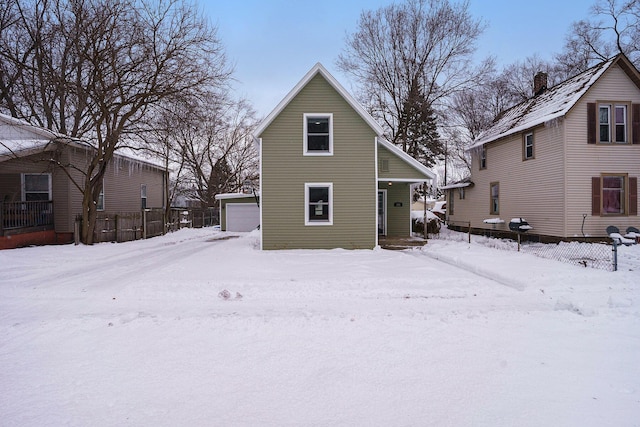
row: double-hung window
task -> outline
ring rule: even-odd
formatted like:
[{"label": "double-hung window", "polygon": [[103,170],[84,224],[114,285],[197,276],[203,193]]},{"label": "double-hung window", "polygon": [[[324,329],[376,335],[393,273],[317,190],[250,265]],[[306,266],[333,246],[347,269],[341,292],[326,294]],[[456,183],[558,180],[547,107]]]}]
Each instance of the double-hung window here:
[{"label": "double-hung window", "polygon": [[592,215],[597,216],[613,215],[616,216],[625,215],[638,216],[638,177],[625,174],[605,173],[592,178]]},{"label": "double-hung window", "polygon": [[141,192],[141,209],[143,210],[147,208],[147,188],[146,184],[141,184],[141,188],[140,186]]},{"label": "double-hung window", "polygon": [[530,132],[523,135],[523,160],[529,160],[534,158],[534,132]]},{"label": "double-hung window", "polygon": [[614,110],[614,127],[615,125],[614,134],[614,141],[617,143],[624,143],[628,142],[627,137],[627,105],[615,105]]},{"label": "double-hung window", "polygon": [[602,178],[602,214],[625,214],[625,175],[604,175]]},{"label": "double-hung window", "polygon": [[47,201],[51,200],[51,174],[46,173],[44,174],[30,174],[26,173],[22,175],[22,186],[23,194],[22,201]]},{"label": "double-hung window", "polygon": [[304,131],[303,152],[304,155],[333,155],[333,115],[324,113],[318,114],[304,113],[303,127]]},{"label": "double-hung window", "polygon": [[487,156],[486,147],[484,144],[481,148],[479,159],[479,169],[486,169],[486,162]]},{"label": "double-hung window", "polygon": [[628,111],[626,104],[617,104],[599,104],[598,111],[598,125],[599,137],[598,142],[603,143],[626,143],[629,141],[628,136]]},{"label": "double-hung window", "polygon": [[100,192],[98,196],[98,200],[97,202],[96,209],[99,211],[103,211],[104,209],[104,180],[103,180]]},{"label": "double-hung window", "polygon": [[305,183],[305,225],[333,225],[333,183]]},{"label": "double-hung window", "polygon": [[495,214],[495,215],[499,214],[499,184],[498,182],[494,182],[490,184],[490,214]]}]

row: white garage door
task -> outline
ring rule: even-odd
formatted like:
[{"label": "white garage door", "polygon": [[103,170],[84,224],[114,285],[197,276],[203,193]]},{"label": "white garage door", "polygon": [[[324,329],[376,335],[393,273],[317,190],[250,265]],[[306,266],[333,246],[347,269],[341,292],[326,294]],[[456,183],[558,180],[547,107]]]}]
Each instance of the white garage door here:
[{"label": "white garage door", "polygon": [[231,231],[242,232],[251,231],[258,227],[259,223],[259,207],[254,203],[249,204],[229,203],[226,206],[226,231]]}]

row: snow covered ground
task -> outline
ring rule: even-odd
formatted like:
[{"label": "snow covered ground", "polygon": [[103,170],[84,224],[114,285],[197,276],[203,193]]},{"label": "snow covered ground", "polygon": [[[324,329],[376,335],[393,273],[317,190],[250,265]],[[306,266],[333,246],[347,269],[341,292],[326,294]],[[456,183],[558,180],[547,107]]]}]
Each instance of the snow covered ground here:
[{"label": "snow covered ground", "polygon": [[421,250],[258,251],[258,233],[235,235],[207,229],[185,229],[166,236],[137,242],[83,246],[39,247],[0,251],[0,425],[5,426],[455,426],[640,426],[640,245],[620,249],[620,272],[609,272],[574,266],[490,247],[477,240],[470,244],[452,239],[433,240]]}]

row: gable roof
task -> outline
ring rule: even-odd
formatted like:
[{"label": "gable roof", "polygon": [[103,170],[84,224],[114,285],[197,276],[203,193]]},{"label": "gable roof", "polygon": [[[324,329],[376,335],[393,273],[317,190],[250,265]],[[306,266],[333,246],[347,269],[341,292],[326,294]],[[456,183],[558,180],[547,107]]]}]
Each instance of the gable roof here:
[{"label": "gable roof", "polygon": [[47,150],[51,142],[63,136],[60,134],[31,124],[25,121],[0,113],[0,130],[4,130],[4,134],[0,134],[0,161],[2,161],[17,157],[21,157]]},{"label": "gable roof", "polygon": [[431,179],[435,179],[436,175],[425,166],[390,142],[383,137],[384,132],[382,128],[376,121],[362,106],[326,69],[319,61],[298,83],[260,124],[254,132],[254,139],[258,144],[259,137],[273,121],[311,80],[317,75],[320,74],[342,97],[360,116],[374,131],[378,137],[378,144],[383,146],[396,155],[416,170],[425,175]]},{"label": "gable roof", "polygon": [[462,179],[441,187],[438,188],[442,190],[451,189],[470,187],[473,187],[475,184],[471,181],[471,177],[469,176]]},{"label": "gable roof", "polygon": [[530,99],[507,110],[498,117],[491,127],[480,134],[468,149],[473,149],[500,138],[514,134],[563,116],[567,114],[570,110],[604,73],[615,64],[619,64],[625,73],[640,87],[640,77],[637,70],[623,54],[618,55],[606,61],[602,62]]},{"label": "gable roof", "polygon": [[[0,133],[0,162],[56,149],[54,143],[61,143],[68,146],[87,150],[94,148],[89,142],[76,138],[72,138],[60,133],[36,126],[22,120],[0,113],[0,129],[11,129],[5,134]],[[145,157],[132,148],[123,146],[118,148],[114,154],[114,159],[124,159],[139,163],[143,163],[161,170],[166,170],[162,160]]]},{"label": "gable roof", "polygon": [[254,133],[256,140],[272,122],[307,84],[319,73],[347,102],[362,118],[375,132],[378,136],[382,136],[383,132],[382,128],[364,108],[346,90],[326,69],[322,64],[318,62],[314,66],[285,97],[276,107],[260,124],[257,128]]},{"label": "gable roof", "polygon": [[419,172],[426,176],[430,179],[436,179],[436,174],[429,169],[424,165],[408,154],[394,144],[381,137],[377,138],[378,144],[382,146]]}]

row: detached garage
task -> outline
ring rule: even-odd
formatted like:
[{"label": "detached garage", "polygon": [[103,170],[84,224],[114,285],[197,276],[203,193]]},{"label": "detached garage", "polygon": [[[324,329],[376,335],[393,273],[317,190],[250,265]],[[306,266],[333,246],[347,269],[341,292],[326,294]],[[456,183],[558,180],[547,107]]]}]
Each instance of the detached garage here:
[{"label": "detached garage", "polygon": [[260,223],[260,215],[258,201],[253,195],[241,193],[229,193],[225,194],[219,194],[214,197],[220,202],[220,223],[222,231],[247,232],[256,229]]}]

